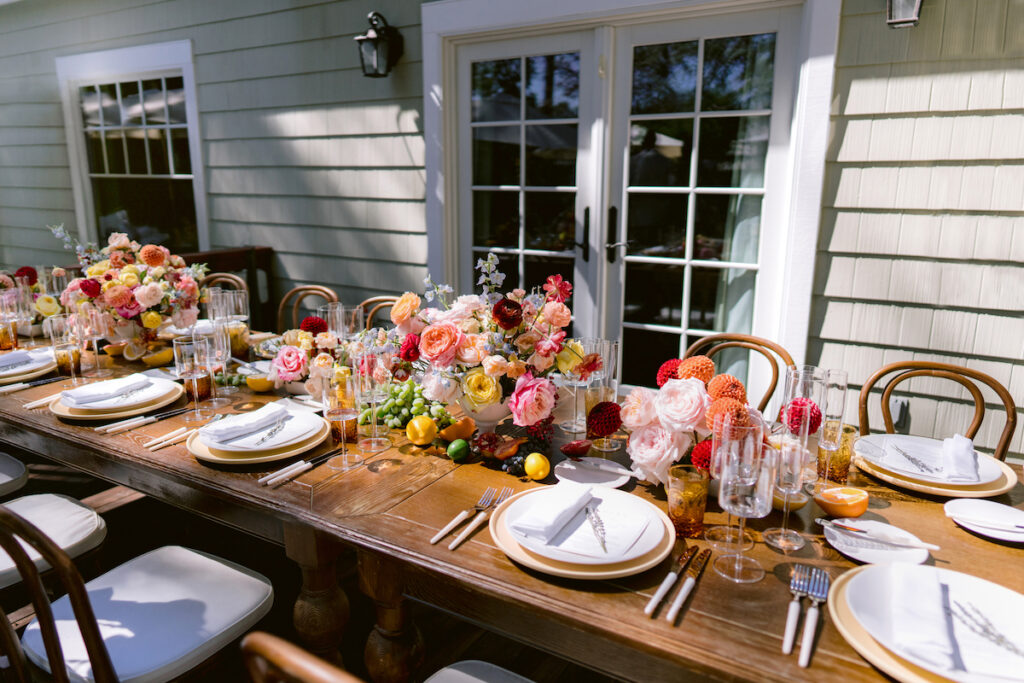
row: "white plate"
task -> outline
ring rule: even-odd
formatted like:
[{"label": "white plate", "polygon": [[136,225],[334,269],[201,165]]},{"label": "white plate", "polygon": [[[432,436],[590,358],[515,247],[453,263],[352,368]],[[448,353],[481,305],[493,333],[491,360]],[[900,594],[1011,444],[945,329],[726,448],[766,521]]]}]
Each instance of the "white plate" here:
[{"label": "white plate", "polygon": [[208,447],[218,451],[233,452],[247,452],[273,450],[283,448],[300,442],[312,436],[322,426],[322,419],[315,414],[305,411],[290,411],[289,416],[280,432],[275,435],[269,440],[259,443],[267,434],[271,427],[247,436],[233,440],[228,443],[222,443],[214,441],[199,431],[201,442]]},{"label": "white plate", "polygon": [[22,365],[16,365],[8,369],[0,371],[0,378],[5,378],[29,373],[53,363],[54,357],[51,349],[47,348],[38,351],[34,350],[29,351],[29,362]]},{"label": "white plate", "polygon": [[[596,467],[588,467],[584,464],[580,465],[574,461],[567,459],[557,464],[554,469],[554,475],[560,481],[567,481],[585,484],[617,488],[627,483],[631,477],[631,472],[619,463],[601,458],[589,457],[582,457],[581,461],[593,463]],[[597,469],[598,466],[616,470],[610,471],[602,469]]]},{"label": "white plate", "polygon": [[999,540],[1020,543],[1024,543],[1024,529],[1013,531],[989,527],[958,518],[959,515],[969,519],[990,520],[994,522],[1005,524],[1024,524],[1024,511],[1016,508],[991,501],[961,498],[951,500],[945,503],[944,510],[957,524],[978,534]]},{"label": "white plate", "polygon": [[136,393],[125,396],[111,398],[100,401],[96,401],[74,407],[80,410],[94,411],[109,410],[124,410],[157,400],[176,390],[176,384],[173,380],[161,378],[150,377],[149,385],[141,389]]},{"label": "white plate", "polygon": [[[547,545],[541,540],[527,537],[514,529],[513,522],[527,510],[536,500],[532,496],[551,495],[562,495],[557,486],[542,488],[517,500],[509,507],[505,517],[506,527],[515,541],[532,552],[552,560],[581,565],[602,565],[612,563],[628,562],[643,556],[657,547],[664,537],[664,530],[652,508],[640,498],[612,488],[598,487],[592,490],[593,503],[607,530],[620,519],[646,519],[646,525],[633,544],[622,554],[610,559],[600,557],[600,548],[594,539],[594,555],[586,555]],[[566,526],[559,536],[575,528],[581,529],[580,533],[593,534],[583,509]]]},{"label": "white plate", "polygon": [[899,434],[874,434],[858,438],[854,443],[854,451],[873,465],[920,481],[938,483],[950,486],[975,486],[997,481],[1002,475],[1002,470],[996,459],[978,452],[979,482],[951,482],[940,475],[929,474],[915,469],[910,462],[900,463],[898,457],[888,455],[885,450],[887,444],[892,444],[921,459],[926,463],[941,466],[942,460],[942,440]]},{"label": "white plate", "polygon": [[[1024,595],[982,579],[950,570],[923,565],[888,565],[869,566],[850,580],[846,593],[847,602],[857,621],[879,644],[907,660],[931,672],[961,683],[985,683],[1012,680],[1024,680],[1022,668],[1011,668],[1011,662],[1015,665],[1022,661],[1008,652],[1003,653],[1006,661],[1005,676],[997,677],[978,672],[955,671],[951,666],[941,666],[933,663],[897,643],[892,632],[891,606],[914,598],[896,589],[891,572],[898,567],[900,571],[910,572],[910,578],[919,577],[921,581],[938,581],[949,586],[951,604],[972,605],[991,622],[993,626],[1013,643],[1024,643],[1024,621],[1019,617],[1024,611]],[[976,635],[961,622],[953,619],[954,638],[965,661],[987,659],[996,646]]]},{"label": "white plate", "polygon": [[[912,549],[896,547],[860,537],[854,532],[848,532],[829,526],[824,526],[824,534],[829,543],[841,553],[855,560],[870,564],[882,564],[896,562],[919,564],[927,560],[929,553],[926,549]],[[861,528],[869,532],[886,532],[909,542],[922,542],[919,538],[903,529],[878,521],[858,519],[836,519],[835,522]]]}]

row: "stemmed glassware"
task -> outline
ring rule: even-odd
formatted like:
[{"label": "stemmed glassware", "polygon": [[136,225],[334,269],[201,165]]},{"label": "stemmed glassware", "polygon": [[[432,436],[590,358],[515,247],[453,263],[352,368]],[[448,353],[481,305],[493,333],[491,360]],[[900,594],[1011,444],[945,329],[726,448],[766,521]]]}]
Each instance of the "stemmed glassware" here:
[{"label": "stemmed glassware", "polygon": [[20,331],[22,324],[30,339],[30,348],[35,346],[35,334],[32,323],[35,318],[36,311],[34,307],[35,297],[28,276],[14,276],[19,294],[16,302],[17,308],[16,315]]},{"label": "stemmed glassware", "polygon": [[594,379],[594,375],[585,375],[577,371],[580,363],[588,355],[592,353],[598,353],[600,345],[604,340],[592,338],[582,338],[573,340],[565,340],[564,349],[573,349],[581,356],[574,360],[576,366],[572,369],[561,373],[566,386],[572,387],[574,405],[573,418],[560,423],[559,428],[568,433],[578,433],[586,431],[586,414],[584,413],[585,403],[584,399],[587,388]]},{"label": "stemmed glassware", "polygon": [[76,386],[80,383],[81,357],[81,340],[78,334],[76,317],[62,314],[58,314],[46,318],[43,323],[44,334],[50,338],[57,367],[57,374],[70,377],[70,386]]},{"label": "stemmed glassware", "polygon": [[346,306],[344,310],[343,323],[339,340],[348,341],[354,340],[365,328],[365,312],[362,306]]},{"label": "stemmed glassware", "polygon": [[783,516],[782,527],[765,529],[763,536],[766,543],[784,551],[797,550],[805,545],[805,540],[799,533],[788,528],[788,520],[791,496],[799,494],[803,486],[807,463],[812,459],[808,447],[808,435],[811,418],[811,406],[794,404],[785,409],[782,418],[782,428],[778,448],[778,469],[776,487],[783,497]]},{"label": "stemmed glassware", "polygon": [[[333,372],[326,383],[324,382],[322,402],[324,409],[324,418],[329,422],[335,446],[340,445],[340,453],[327,461],[327,467],[340,471],[346,471],[356,467],[364,461],[363,455],[353,452],[348,452],[346,443],[349,438],[355,439],[358,434],[358,420],[361,395],[359,379],[350,372]],[[349,433],[349,426],[355,427]]]},{"label": "stemmed glassware", "polygon": [[18,348],[18,306],[17,302],[18,292],[14,289],[0,290],[0,350],[14,350]]},{"label": "stemmed glassware", "polygon": [[[747,518],[762,518],[771,510],[778,458],[777,450],[763,444],[763,424],[758,421],[755,425],[739,427],[734,425],[727,417],[722,425],[721,468],[722,475],[719,492],[719,502],[722,508],[740,518],[739,535],[741,539]],[[715,562],[714,566],[717,573],[730,580],[739,583],[753,583],[763,578],[765,572],[757,561],[744,555],[742,546],[737,546],[736,552],[720,556]]]},{"label": "stemmed glassware", "polygon": [[[593,373],[591,385],[585,391],[585,403],[586,415],[589,415],[591,411],[598,403],[617,400],[619,342],[600,338],[597,342],[597,347],[602,359],[602,368]],[[592,448],[604,452],[615,452],[620,446],[619,442],[609,437],[603,437],[593,440]]]},{"label": "stemmed glassware", "polygon": [[822,409],[823,419],[818,441],[817,458],[825,466],[816,468],[818,475],[816,485],[817,490],[830,487],[831,468],[841,444],[848,379],[846,371],[830,368],[826,373],[826,393],[825,404]]},{"label": "stemmed glassware", "polygon": [[91,342],[93,351],[93,368],[83,375],[87,377],[96,378],[108,377],[113,374],[112,370],[101,366],[98,348],[98,341],[110,335],[109,318],[104,312],[93,306],[82,306],[77,315],[83,340]]},{"label": "stemmed glassware", "polygon": [[[802,366],[788,366],[786,371],[782,407],[784,408],[797,399],[805,399],[811,402],[819,412],[824,410],[826,398],[826,373],[824,369],[814,366],[806,365]],[[813,461],[807,464],[808,470],[803,477],[808,486],[813,489],[816,476],[815,464]],[[812,439],[817,438],[820,426],[812,424],[817,421],[812,414],[812,423],[808,436]],[[813,493],[812,489],[807,491]]]},{"label": "stemmed glassware", "polygon": [[219,368],[226,370],[230,357],[230,343],[226,325],[221,321],[215,322],[211,321],[212,331],[206,335],[193,333],[193,338],[207,340],[207,356],[204,360],[204,365],[208,367],[211,389],[211,396],[202,404],[214,407],[228,405],[231,401],[220,394],[236,393],[238,388],[227,384],[218,388],[215,379],[215,371]]},{"label": "stemmed glassware", "polygon": [[392,377],[391,368],[391,354],[375,351],[367,351],[355,356],[354,374],[359,384],[358,392],[361,399],[360,406],[369,403],[369,421],[365,431],[365,436],[358,441],[358,448],[365,453],[374,453],[382,451],[391,446],[391,441],[384,426],[378,423],[377,414],[377,407],[387,396]]},{"label": "stemmed glassware", "polygon": [[[711,547],[723,553],[733,553],[739,550],[747,550],[753,548],[753,539],[747,532],[741,531],[740,526],[734,523],[732,514],[729,510],[725,510],[727,517],[726,524],[709,527],[705,529],[704,536]],[[712,435],[712,448],[709,469],[709,474],[712,479],[718,481],[720,491],[726,452],[725,443],[722,437],[724,427],[717,423]]]},{"label": "stemmed glassware", "polygon": [[174,339],[173,344],[175,363],[178,378],[186,382],[191,382],[193,405],[193,411],[185,414],[183,419],[187,422],[196,422],[205,420],[212,416],[213,412],[200,407],[202,397],[200,391],[200,380],[209,381],[209,371],[205,364],[209,358],[209,344],[205,338],[194,338],[190,336]]}]

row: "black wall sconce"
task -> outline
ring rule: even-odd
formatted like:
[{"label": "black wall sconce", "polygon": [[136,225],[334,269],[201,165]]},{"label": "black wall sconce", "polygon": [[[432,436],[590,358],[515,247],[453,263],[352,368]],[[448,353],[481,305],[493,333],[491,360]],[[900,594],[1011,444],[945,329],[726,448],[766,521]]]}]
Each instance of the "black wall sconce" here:
[{"label": "black wall sconce", "polygon": [[887,0],[887,23],[890,28],[903,28],[916,26],[919,22],[922,0]]},{"label": "black wall sconce", "polygon": [[358,46],[363,75],[367,77],[379,78],[386,77],[391,69],[403,54],[404,40],[398,30],[388,25],[386,19],[379,12],[373,11],[368,16],[369,28],[366,33],[355,37]]}]

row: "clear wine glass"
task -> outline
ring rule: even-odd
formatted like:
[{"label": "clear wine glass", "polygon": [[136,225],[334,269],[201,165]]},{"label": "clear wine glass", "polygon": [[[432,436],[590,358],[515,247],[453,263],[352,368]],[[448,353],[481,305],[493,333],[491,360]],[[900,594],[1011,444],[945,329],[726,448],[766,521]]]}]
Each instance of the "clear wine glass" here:
[{"label": "clear wine glass", "polygon": [[183,419],[187,422],[197,422],[206,420],[213,415],[213,411],[199,407],[202,400],[200,381],[209,381],[209,372],[204,362],[209,358],[208,341],[204,338],[194,338],[190,336],[185,336],[173,340],[173,346],[176,369],[178,378],[186,382],[191,382],[193,405],[193,411],[185,414]]},{"label": "clear wine glass", "polygon": [[57,367],[57,375],[70,377],[70,386],[76,386],[80,383],[81,363],[81,341],[79,337],[75,317],[62,314],[56,314],[44,320],[43,327],[44,334],[50,338]]},{"label": "clear wine glass", "polygon": [[776,488],[783,498],[783,519],[781,527],[768,529],[762,534],[767,544],[787,552],[797,550],[805,545],[805,539],[797,532],[788,528],[788,520],[791,496],[799,494],[803,486],[808,462],[812,459],[808,447],[808,435],[811,417],[811,406],[793,404],[783,414],[782,427],[777,450],[772,443],[772,448],[778,451],[778,465]]},{"label": "clear wine glass", "polygon": [[218,386],[215,379],[215,374],[218,369],[225,373],[230,359],[230,342],[226,325],[223,321],[211,322],[211,332],[205,335],[193,334],[194,338],[201,338],[207,341],[208,354],[205,364],[209,369],[211,384],[211,397],[202,403],[207,406],[216,407],[228,405],[232,402],[224,396],[237,392],[237,387],[226,384],[222,386]]},{"label": "clear wine glass", "polygon": [[[61,302],[61,296],[66,289],[69,283],[68,275],[62,270],[56,272],[51,269],[49,281],[49,288],[52,294],[57,298],[58,302]],[[62,309],[65,310],[62,303]]]},{"label": "clear wine glass", "polygon": [[[594,406],[601,402],[617,402],[619,341],[601,339],[598,344],[602,359],[602,368],[593,374],[593,381],[587,389],[585,394],[586,414],[589,415]],[[619,449],[621,443],[607,436],[593,440],[592,448],[602,452],[613,452]]]},{"label": "clear wine glass", "polygon": [[848,381],[847,371],[829,368],[826,372],[826,393],[822,424],[817,444],[816,491],[832,487],[831,465],[841,443]]},{"label": "clear wine glass", "polygon": [[[594,375],[585,375],[578,372],[575,369],[561,374],[565,385],[572,388],[574,406],[572,419],[561,422],[559,426],[562,430],[571,434],[586,432],[585,396],[587,388],[594,379]],[[581,338],[573,340],[565,340],[564,347],[569,349],[576,348],[580,356],[576,361],[581,361],[589,354],[599,352],[600,345],[604,340],[592,338]]]},{"label": "clear wine glass", "polygon": [[[747,518],[760,518],[766,516],[771,509],[778,457],[777,450],[763,444],[763,424],[740,427],[733,426],[728,418],[724,422],[722,433],[722,476],[719,492],[719,502],[722,508],[740,518],[739,531],[741,538]],[[735,553],[719,556],[714,565],[716,572],[729,580],[739,583],[752,583],[760,580],[766,574],[757,561],[744,555],[742,547],[738,547]]]},{"label": "clear wine glass", "polygon": [[341,341],[345,338],[346,330],[346,308],[342,302],[329,302],[318,307],[318,316],[325,321],[329,332]]},{"label": "clear wine glass", "polygon": [[359,385],[360,406],[369,404],[369,418],[364,437],[359,440],[358,448],[365,453],[374,453],[382,451],[391,446],[391,441],[387,434],[387,428],[380,424],[377,418],[378,406],[387,396],[392,377],[390,354],[374,351],[368,351],[355,356],[353,371]]},{"label": "clear wine glass", "polygon": [[[740,550],[750,550],[753,546],[753,538],[748,532],[742,531],[739,525],[734,523],[732,514],[729,510],[725,510],[727,517],[726,524],[709,527],[705,530],[704,536],[713,549],[723,553],[734,553]],[[725,449],[722,437],[723,427],[719,425],[712,432],[712,448],[709,469],[709,476],[718,483],[720,492],[723,472]]]},{"label": "clear wine glass", "polygon": [[78,318],[83,340],[91,342],[93,353],[93,367],[89,372],[83,373],[85,377],[96,378],[108,377],[113,374],[112,370],[101,365],[98,347],[98,342],[111,334],[109,327],[109,318],[104,312],[94,306],[84,306],[79,309]]},{"label": "clear wine glass", "polygon": [[35,296],[30,279],[26,276],[14,276],[19,294],[17,301],[17,318],[19,327],[19,331],[26,330],[30,340],[29,348],[35,347],[34,330],[33,323],[36,316],[36,311],[34,306],[35,300]]},{"label": "clear wine glass", "polygon": [[340,471],[347,471],[360,465],[365,460],[361,454],[347,451],[347,442],[349,438],[356,438],[358,434],[358,423],[360,400],[360,382],[350,373],[333,373],[328,381],[324,383],[322,402],[324,409],[324,418],[329,422],[335,446],[340,447],[340,453],[327,461],[327,467]]},{"label": "clear wine glass", "polygon": [[365,312],[362,306],[346,306],[344,321],[344,336],[340,338],[346,341],[351,341],[357,338],[359,334],[365,330]]}]

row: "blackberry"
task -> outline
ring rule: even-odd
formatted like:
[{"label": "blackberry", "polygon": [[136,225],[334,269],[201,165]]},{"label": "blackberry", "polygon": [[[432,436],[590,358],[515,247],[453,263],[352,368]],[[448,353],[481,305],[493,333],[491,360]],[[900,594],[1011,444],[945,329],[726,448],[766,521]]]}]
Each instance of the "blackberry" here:
[{"label": "blackberry", "polygon": [[505,472],[518,477],[525,476],[525,464],[526,456],[520,454],[516,454],[503,461],[502,468]]}]

